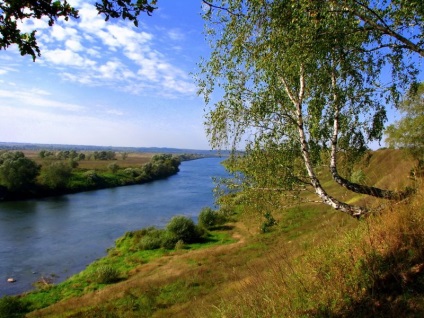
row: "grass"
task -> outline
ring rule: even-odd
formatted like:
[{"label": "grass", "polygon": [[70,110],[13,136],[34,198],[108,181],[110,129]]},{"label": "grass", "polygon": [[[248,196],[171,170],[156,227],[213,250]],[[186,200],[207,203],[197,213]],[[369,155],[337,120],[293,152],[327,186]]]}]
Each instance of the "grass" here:
[{"label": "grass", "polygon": [[[238,211],[233,217],[235,221],[212,232],[213,236],[201,244],[192,244],[178,250],[135,251],[131,242],[123,237],[109,253],[108,259],[101,260],[85,271],[93,273],[96,267],[108,265],[119,270],[121,281],[113,284],[91,283],[84,272],[64,283],[62,301],[42,310],[31,312],[30,317],[266,317],[424,317],[424,186],[414,197],[404,202],[386,205],[380,214],[358,221],[324,206],[311,204],[283,209],[276,206],[271,212],[277,223],[269,233],[260,234],[261,225],[264,221],[263,214],[252,205],[241,205],[236,196],[234,208],[227,202],[226,210]],[[371,184],[379,183],[378,174],[392,188],[402,188],[408,180],[398,180],[400,176],[406,176],[410,168],[398,153],[376,151],[361,167]],[[351,196],[328,181],[326,189],[336,197],[376,206],[385,201],[373,201],[357,196]],[[81,291],[78,298],[73,297],[76,289]],[[60,298],[54,292],[49,298]]]}]

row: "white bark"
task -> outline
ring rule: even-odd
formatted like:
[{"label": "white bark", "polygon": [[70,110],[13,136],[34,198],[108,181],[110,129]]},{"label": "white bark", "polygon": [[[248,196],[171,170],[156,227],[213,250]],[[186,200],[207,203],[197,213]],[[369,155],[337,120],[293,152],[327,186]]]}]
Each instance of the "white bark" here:
[{"label": "white bark", "polygon": [[360,217],[368,213],[368,210],[362,207],[353,206],[340,201],[327,194],[323,187],[321,185],[316,175],[310,158],[309,149],[305,132],[303,119],[302,108],[304,93],[304,86],[305,84],[304,69],[302,65],[300,68],[300,85],[297,99],[291,90],[284,78],[281,79],[286,92],[296,109],[297,121],[297,125],[303,160],[311,183],[316,193],[324,203],[353,217]]}]

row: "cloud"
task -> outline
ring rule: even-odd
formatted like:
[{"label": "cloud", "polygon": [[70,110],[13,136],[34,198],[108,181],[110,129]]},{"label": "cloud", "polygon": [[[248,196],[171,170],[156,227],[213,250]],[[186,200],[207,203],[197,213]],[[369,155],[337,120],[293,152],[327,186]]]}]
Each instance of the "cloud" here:
[{"label": "cloud", "polygon": [[125,114],[122,111],[114,109],[108,109],[110,110],[106,110],[106,113],[110,115],[113,115],[122,116]]},{"label": "cloud", "polygon": [[[184,70],[171,62],[171,58],[163,52],[173,52],[172,45],[169,40],[176,41],[182,40],[185,36],[179,29],[175,28],[167,32],[161,31],[155,34],[147,31],[143,27],[135,28],[131,22],[119,20],[105,22],[103,17],[96,12],[94,5],[76,0],[75,5],[80,7],[79,12],[80,20],[57,21],[53,27],[48,27],[46,19],[42,19],[36,22],[29,21],[23,24],[28,30],[35,27],[39,30],[38,35],[38,40],[43,56],[37,60],[45,67],[55,68],[63,80],[96,87],[102,86],[139,95],[140,94],[168,96],[177,95],[192,95],[195,91],[192,81]],[[169,48],[158,47],[166,42]],[[4,74],[7,70],[3,67],[0,71]],[[129,85],[134,89],[128,90]]]},{"label": "cloud", "polygon": [[171,40],[176,41],[180,41],[184,39],[185,39],[185,34],[180,30],[175,28],[168,31],[168,36]]},{"label": "cloud", "polygon": [[23,105],[28,105],[30,108],[37,107],[59,109],[62,111],[75,112],[81,112],[85,108],[76,104],[61,102],[45,97],[51,95],[50,93],[42,90],[35,89],[28,91],[20,91],[4,90],[0,89],[0,98],[2,99],[5,106],[13,106],[15,110],[17,108],[21,109],[28,108]]}]

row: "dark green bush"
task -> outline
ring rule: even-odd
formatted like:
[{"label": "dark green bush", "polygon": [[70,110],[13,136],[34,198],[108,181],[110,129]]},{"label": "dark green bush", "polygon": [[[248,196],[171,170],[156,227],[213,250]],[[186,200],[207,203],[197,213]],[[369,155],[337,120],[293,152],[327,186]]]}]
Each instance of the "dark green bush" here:
[{"label": "dark green bush", "polygon": [[192,220],[184,216],[174,216],[167,225],[166,228],[167,231],[172,234],[176,237],[176,241],[181,240],[187,243],[197,242],[200,237],[198,230],[196,226]]},{"label": "dark green bush", "polygon": [[272,227],[277,224],[277,222],[271,214],[272,213],[266,212],[264,215],[265,221],[262,223],[261,228],[260,227],[262,233],[267,233],[271,231],[271,227]]},{"label": "dark green bush", "polygon": [[10,296],[6,296],[2,298],[0,298],[0,318],[11,318],[24,317],[25,313],[29,312],[29,310],[28,305],[19,299],[20,298]]}]

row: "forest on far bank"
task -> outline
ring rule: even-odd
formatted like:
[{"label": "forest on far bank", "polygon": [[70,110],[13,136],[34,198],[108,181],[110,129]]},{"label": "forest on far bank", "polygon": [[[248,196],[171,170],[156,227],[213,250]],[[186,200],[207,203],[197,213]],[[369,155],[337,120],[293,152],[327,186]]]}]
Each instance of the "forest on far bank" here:
[{"label": "forest on far bank", "polygon": [[202,155],[190,154],[173,155],[169,154],[148,154],[123,152],[119,153],[109,150],[105,150],[89,152],[82,152],[74,150],[63,150],[53,151],[49,150],[31,151],[12,151],[2,150],[0,154],[0,200],[18,200],[51,196],[105,188],[144,183],[168,177],[179,172],[180,161],[202,158]]}]

